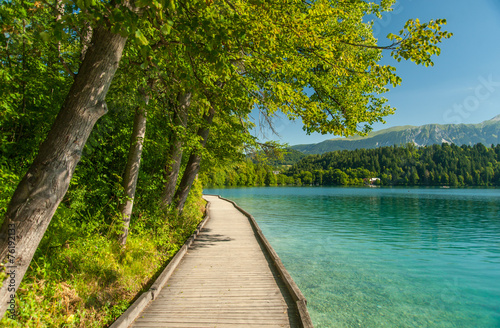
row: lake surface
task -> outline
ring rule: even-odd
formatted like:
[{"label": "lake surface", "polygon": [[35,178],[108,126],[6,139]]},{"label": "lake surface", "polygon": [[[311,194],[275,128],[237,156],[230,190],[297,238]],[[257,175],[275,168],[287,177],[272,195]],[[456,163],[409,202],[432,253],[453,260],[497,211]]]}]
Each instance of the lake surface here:
[{"label": "lake surface", "polygon": [[288,270],[308,300],[308,308],[316,328],[353,327],[500,327],[500,189],[367,188],[285,187],[206,189],[205,194],[219,194],[236,202],[253,215]]}]

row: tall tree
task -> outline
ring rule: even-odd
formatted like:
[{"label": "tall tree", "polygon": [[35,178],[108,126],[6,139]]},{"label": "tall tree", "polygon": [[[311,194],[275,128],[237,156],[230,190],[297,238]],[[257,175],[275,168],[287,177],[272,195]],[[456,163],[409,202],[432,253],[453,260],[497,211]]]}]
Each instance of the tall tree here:
[{"label": "tall tree", "polygon": [[192,94],[189,92],[184,93],[180,93],[177,98],[177,105],[173,114],[173,122],[171,142],[167,162],[165,166],[165,183],[161,199],[162,206],[167,206],[171,204],[174,197],[175,191],[180,170],[183,152],[183,138],[181,134],[187,128],[188,112],[190,106]]},{"label": "tall tree", "polygon": [[143,99],[140,105],[136,109],[134,119],[133,132],[132,132],[129,151],[128,158],[123,181],[123,186],[125,194],[125,198],[119,209],[123,222],[123,226],[122,233],[119,238],[120,245],[125,245],[127,239],[132,212],[139,173],[143,146],[146,133],[147,113],[147,106],[149,102],[149,96],[143,88],[140,92]]},{"label": "tall tree", "polygon": [[[104,26],[99,26],[94,31],[92,42],[68,95],[47,137],[40,147],[39,152],[29,170],[19,184],[8,207],[0,233],[0,258],[5,259],[10,255],[8,261],[14,266],[15,277],[13,287],[5,282],[0,290],[0,317],[6,312],[8,302],[13,294],[9,290],[17,290],[38,245],[56,209],[64,196],[87,139],[96,121],[107,112],[105,97],[119,62],[127,38],[112,32]],[[14,238],[15,252],[9,252],[9,243]]]},{"label": "tall tree", "polygon": [[[176,204],[176,208],[179,213],[182,213],[187,198],[192,185],[199,171],[202,157],[201,153],[202,149],[191,153],[178,188],[174,196],[174,200]],[[209,135],[211,125],[215,115],[215,109],[211,106],[209,110],[203,117],[202,127],[200,127],[198,131],[199,143],[200,143],[199,148],[203,149],[206,145]]]}]

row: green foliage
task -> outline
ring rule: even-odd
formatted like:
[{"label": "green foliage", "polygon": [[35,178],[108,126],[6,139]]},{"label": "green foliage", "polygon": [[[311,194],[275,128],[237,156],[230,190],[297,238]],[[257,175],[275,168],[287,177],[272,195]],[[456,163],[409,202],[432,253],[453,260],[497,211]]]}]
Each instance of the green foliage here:
[{"label": "green foliage", "polygon": [[388,39],[392,40],[399,45],[399,49],[392,52],[391,55],[400,62],[402,59],[414,61],[417,64],[421,64],[425,66],[434,66],[430,56],[440,54],[440,48],[436,45],[444,39],[450,38],[453,34],[442,30],[441,32],[441,26],[446,24],[446,20],[442,19],[432,20],[427,23],[420,23],[419,19],[412,19],[405,24],[404,29],[400,31],[400,35],[389,34]]},{"label": "green foliage", "polygon": [[[0,161],[7,160],[17,163],[15,168],[25,167],[33,158],[39,145],[44,138],[60,107],[73,79],[65,72],[54,43],[44,42],[39,36],[40,31],[54,27],[53,13],[47,8],[39,3],[30,1],[2,1],[0,8],[0,65]],[[68,51],[61,57],[71,66],[77,61],[73,54],[78,51],[78,45],[72,40],[68,39],[66,45]]]},{"label": "green foliage", "polygon": [[203,184],[210,187],[223,186],[264,186],[287,185],[292,185],[296,182],[281,173],[282,168],[272,166],[259,163],[255,164],[248,157],[246,160],[238,163],[225,166],[221,168],[215,168],[203,173],[202,178]]},{"label": "green foliage", "polygon": [[8,203],[11,197],[15,190],[15,187],[20,179],[20,175],[14,172],[10,169],[8,165],[1,163],[0,166],[0,224],[3,220],[3,217],[5,213]]},{"label": "green foliage", "polygon": [[280,167],[284,165],[291,165],[295,164],[307,155],[299,151],[295,150],[291,148],[287,148],[283,150],[283,153],[280,159],[273,156],[265,156],[263,160],[261,156],[257,158],[257,157],[252,158],[253,162],[257,163],[260,161],[264,160],[266,164],[276,167]]},{"label": "green foliage", "polygon": [[366,179],[379,177],[382,185],[422,185],[481,186],[500,186],[500,157],[498,156],[500,145],[493,146],[488,148],[481,144],[459,147],[453,144],[436,145],[418,148],[410,144],[404,147],[385,147],[374,149],[362,149],[351,151],[338,151],[317,155],[310,155],[304,158],[284,173],[289,176],[304,178],[304,174],[312,174],[314,183],[322,185],[353,185],[366,183]]}]

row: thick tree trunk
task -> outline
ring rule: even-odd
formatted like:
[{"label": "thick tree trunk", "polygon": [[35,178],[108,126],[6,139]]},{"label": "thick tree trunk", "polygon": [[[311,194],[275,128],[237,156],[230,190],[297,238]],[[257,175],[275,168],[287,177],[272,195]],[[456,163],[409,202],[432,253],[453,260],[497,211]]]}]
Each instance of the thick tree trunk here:
[{"label": "thick tree trunk", "polygon": [[[190,156],[179,186],[175,194],[174,199],[176,203],[178,213],[181,214],[183,210],[186,201],[190,190],[194,181],[199,170],[202,157],[200,154],[193,153]],[[199,129],[198,134],[202,139],[201,142],[201,147],[205,147],[206,143],[208,139],[210,128],[215,113],[212,107],[209,114],[204,116],[205,126]]]},{"label": "thick tree trunk", "polygon": [[125,245],[127,239],[132,211],[139,172],[143,146],[144,138],[145,138],[147,115],[145,108],[149,100],[147,96],[145,96],[145,106],[139,106],[136,110],[134,119],[134,123],[130,146],[123,184],[126,200],[121,204],[119,209],[123,219],[123,229],[119,239],[120,245]]},{"label": "thick tree trunk", "polygon": [[80,159],[84,145],[97,120],[107,112],[105,97],[121,58],[126,39],[102,27],[95,29],[92,46],[90,47],[63,105],[46,139],[40,147],[39,152],[29,170],[19,184],[8,207],[0,233],[0,260],[9,260],[4,268],[7,274],[0,291],[0,319],[7,309],[15,310],[13,303],[16,291],[27,269],[35,251],[68,187],[76,166]]},{"label": "thick tree trunk", "polygon": [[[181,164],[183,151],[182,148],[183,142],[181,137],[175,131],[173,132],[169,154],[165,168],[165,186],[162,195],[161,204],[165,207],[171,204],[173,199]],[[179,96],[177,100],[179,105],[176,112],[175,111],[173,121],[175,126],[181,126],[186,127],[187,123],[188,111],[191,100],[191,93],[186,93]]]}]

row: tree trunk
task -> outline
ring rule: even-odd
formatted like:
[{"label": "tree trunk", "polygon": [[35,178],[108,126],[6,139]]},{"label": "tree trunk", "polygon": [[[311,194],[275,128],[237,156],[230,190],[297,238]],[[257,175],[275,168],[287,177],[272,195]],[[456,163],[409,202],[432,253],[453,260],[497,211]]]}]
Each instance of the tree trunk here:
[{"label": "tree trunk", "polygon": [[107,112],[105,97],[117,68],[127,39],[100,27],[95,30],[92,47],[91,45],[63,105],[47,137],[40,147],[38,154],[30,168],[19,184],[8,206],[0,232],[0,260],[9,260],[4,268],[7,274],[0,291],[0,319],[8,308],[11,315],[15,293],[27,269],[35,251],[49,224],[53,215],[67,190],[76,166],[80,159],[84,145],[97,120]]},{"label": "tree trunk", "polygon": [[[194,181],[199,170],[202,157],[200,154],[194,153],[190,155],[190,156],[179,186],[175,194],[174,198],[177,204],[177,210],[180,215],[182,212],[190,190]],[[201,142],[201,146],[204,148],[208,139],[210,128],[215,113],[213,108],[211,108],[210,112],[203,117],[206,126],[199,128],[198,135],[202,138]]]},{"label": "tree trunk", "polygon": [[[172,138],[168,159],[165,168],[165,180],[166,180],[161,200],[162,206],[166,207],[171,204],[174,196],[175,190],[180,169],[183,151],[182,146],[183,142],[181,137],[174,131]],[[177,100],[179,105],[173,119],[174,126],[181,126],[186,127],[187,124],[188,110],[191,100],[191,93],[186,93],[179,96]]]},{"label": "tree trunk", "polygon": [[149,100],[149,96],[145,96],[145,101],[144,106],[139,106],[136,110],[134,118],[134,123],[127,163],[123,184],[125,191],[125,202],[120,204],[120,208],[119,209],[123,219],[123,228],[122,233],[119,238],[119,241],[122,246],[126,244],[132,211],[139,172],[143,146],[145,136],[147,116],[146,109]]}]

